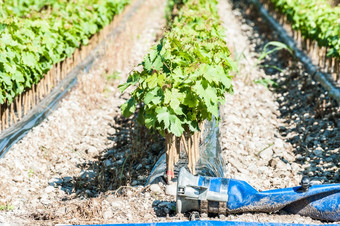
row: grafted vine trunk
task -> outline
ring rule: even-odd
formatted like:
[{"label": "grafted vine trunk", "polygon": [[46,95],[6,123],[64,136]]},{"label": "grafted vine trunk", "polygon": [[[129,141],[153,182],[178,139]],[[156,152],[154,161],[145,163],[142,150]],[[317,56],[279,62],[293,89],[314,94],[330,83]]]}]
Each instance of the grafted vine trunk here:
[{"label": "grafted vine trunk", "polygon": [[181,137],[177,137],[170,133],[166,133],[165,140],[166,138],[166,150],[167,172],[167,180],[169,183],[173,177],[174,179],[174,165],[178,162],[181,150],[185,150],[188,160],[188,167],[191,173],[194,174],[196,173],[195,168],[197,162],[199,158],[199,151],[200,141],[202,137],[202,133],[203,129],[203,123],[199,124],[200,131],[193,133],[189,131],[184,132]]},{"label": "grafted vine trunk", "polygon": [[340,0],[329,0],[329,2],[332,7],[339,6],[340,4]]},{"label": "grafted vine trunk", "polygon": [[176,145],[176,136],[170,133],[167,133],[165,137],[166,141],[166,152],[167,170],[167,181],[170,182],[173,177],[174,179],[174,165],[178,159],[179,158],[177,148],[178,145]]}]

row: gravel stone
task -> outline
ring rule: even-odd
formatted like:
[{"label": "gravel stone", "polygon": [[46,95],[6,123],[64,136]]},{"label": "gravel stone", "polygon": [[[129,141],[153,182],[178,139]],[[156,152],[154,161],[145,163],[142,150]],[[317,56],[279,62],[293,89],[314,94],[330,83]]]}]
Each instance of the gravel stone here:
[{"label": "gravel stone", "polygon": [[151,192],[158,193],[162,193],[163,191],[159,185],[157,184],[153,184],[149,186],[151,187],[150,188]]},{"label": "gravel stone", "polygon": [[107,167],[113,166],[111,165],[113,164],[110,159],[108,159],[104,161],[104,165]]},{"label": "gravel stone", "polygon": [[64,183],[69,183],[72,179],[72,177],[64,177],[63,180]]},{"label": "gravel stone", "polygon": [[137,165],[135,169],[138,170],[140,170],[141,169],[143,165],[141,163]]},{"label": "gravel stone", "polygon": [[54,191],[55,188],[52,186],[47,186],[45,189],[46,194],[47,193],[50,193]]},{"label": "gravel stone", "polygon": [[165,193],[168,195],[176,196],[177,192],[177,183],[173,183],[169,185],[166,185]]},{"label": "gravel stone", "polygon": [[103,215],[104,220],[105,219],[109,219],[113,218],[114,214],[112,210],[110,209],[109,209],[105,211]]},{"label": "gravel stone", "polygon": [[265,160],[269,160],[272,159],[274,153],[272,149],[268,148],[269,149],[264,150],[260,153],[260,157]]},{"label": "gravel stone", "polygon": [[122,165],[124,163],[124,159],[121,159],[117,161],[116,164],[118,165]]},{"label": "gravel stone", "polygon": [[319,147],[320,148],[315,149],[313,152],[316,156],[321,157],[322,157],[323,151],[323,149]]}]

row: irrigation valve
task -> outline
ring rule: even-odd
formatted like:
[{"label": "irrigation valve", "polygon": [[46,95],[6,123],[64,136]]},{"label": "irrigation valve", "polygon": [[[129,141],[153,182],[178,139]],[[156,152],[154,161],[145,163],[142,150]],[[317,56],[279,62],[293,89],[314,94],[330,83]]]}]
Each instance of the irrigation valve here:
[{"label": "irrigation valve", "polygon": [[188,172],[185,168],[181,168],[178,178],[177,189],[177,201],[176,205],[178,213],[197,211],[208,214],[222,214],[252,212],[275,212],[284,209],[287,213],[298,214],[316,219],[330,221],[340,221],[340,184],[311,185],[309,178],[304,177],[301,182],[301,186],[264,191],[259,192],[247,183],[240,180],[216,177],[195,176]]},{"label": "irrigation valve", "polygon": [[309,191],[308,190],[311,186],[311,182],[309,178],[305,176],[302,178],[300,185],[301,185],[300,191],[301,190],[303,192]]}]

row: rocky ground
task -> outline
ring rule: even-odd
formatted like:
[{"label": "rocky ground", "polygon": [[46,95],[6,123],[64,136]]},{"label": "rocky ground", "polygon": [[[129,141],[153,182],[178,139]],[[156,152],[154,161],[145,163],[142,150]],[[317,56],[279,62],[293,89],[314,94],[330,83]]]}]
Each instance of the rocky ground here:
[{"label": "rocky ground", "polygon": [[[108,51],[107,55],[95,63],[91,71],[80,76],[79,84],[60,104],[58,109],[11,149],[0,162],[0,224],[37,225],[103,223],[122,223],[188,220],[188,216],[175,214],[174,184],[166,187],[163,183],[143,186],[155,162],[159,157],[164,147],[162,138],[150,134],[135,123],[134,117],[126,119],[121,116],[119,106],[128,98],[128,94],[121,95],[117,88],[118,84],[124,82],[129,71],[142,60],[143,56],[154,42],[161,34],[164,23],[164,8],[165,0],[146,0],[143,8],[132,19],[125,32],[118,37],[115,44],[115,51]],[[220,124],[222,155],[226,163],[226,177],[245,180],[259,190],[265,190],[299,185],[302,175],[308,175],[316,183],[340,183],[339,159],[340,131],[339,107],[327,97],[327,93],[304,72],[303,67],[284,51],[271,55],[263,62],[256,61],[266,42],[278,39],[249,6],[248,0],[236,1],[221,0],[219,10],[221,18],[227,30],[227,41],[239,66],[234,80],[235,94],[227,96],[227,102],[221,109],[223,119]],[[303,223],[324,223],[296,215],[289,215],[282,211],[274,214],[258,213],[234,214],[216,219],[242,221]],[[283,68],[282,72],[262,65],[273,65]],[[262,81],[264,85],[256,84],[254,80]],[[203,219],[215,219],[204,215]],[[274,85],[264,86],[272,81]]]},{"label": "rocky ground", "polygon": [[[311,75],[307,74],[302,66],[292,58],[288,52],[283,50],[267,57],[266,61],[258,63],[257,60],[265,44],[279,39],[254,12],[249,1],[233,1],[232,4],[221,4],[220,13],[225,22],[227,30],[227,39],[229,46],[233,47],[233,53],[239,60],[239,72],[234,79],[235,92],[233,96],[228,95],[226,103],[223,109],[224,119],[221,126],[222,134],[221,140],[228,169],[228,177],[235,177],[247,180],[259,189],[266,189],[298,185],[303,174],[308,176],[317,183],[329,183],[340,182],[339,171],[340,158],[339,154],[340,140],[339,128],[340,124],[340,115],[339,108],[334,101],[330,100],[325,91],[315,82],[311,79]],[[271,67],[262,67],[262,65],[269,65],[281,68],[282,72]],[[266,81],[265,84],[256,84],[256,81]],[[260,67],[255,67],[256,63]]]}]

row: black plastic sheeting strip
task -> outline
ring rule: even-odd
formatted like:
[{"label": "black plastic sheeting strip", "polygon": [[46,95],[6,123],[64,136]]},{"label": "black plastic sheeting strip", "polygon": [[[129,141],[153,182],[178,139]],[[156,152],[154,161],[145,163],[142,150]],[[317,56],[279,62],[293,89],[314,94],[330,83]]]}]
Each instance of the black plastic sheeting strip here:
[{"label": "black plastic sheeting strip", "polygon": [[[225,171],[225,164],[223,159],[221,156],[221,149],[219,141],[219,128],[216,120],[214,118],[210,121],[204,121],[204,129],[202,138],[203,142],[200,144],[199,149],[200,156],[196,165],[196,172],[198,175],[216,177],[224,177]],[[156,183],[163,180],[166,170],[166,152],[160,156],[160,157],[154,166],[147,180],[146,185]],[[180,161],[184,159],[180,159],[175,171],[178,171],[180,167],[184,166],[185,167],[188,161]]]},{"label": "black plastic sheeting strip", "polygon": [[106,37],[103,41],[101,41],[91,53],[87,56],[83,62],[82,62],[71,71],[66,78],[65,78],[36,106],[20,121],[14,125],[7,129],[3,131],[0,135],[0,158],[4,157],[4,156],[11,147],[25,136],[32,128],[36,126],[41,122],[57,107],[59,102],[77,83],[77,77],[80,73],[82,71],[88,72],[91,68],[96,58],[100,57],[104,54],[106,42],[110,41],[121,33],[125,28],[127,22],[143,4],[146,0],[137,0],[132,3],[133,5],[130,9],[124,16],[122,20]]},{"label": "black plastic sheeting strip", "polygon": [[329,93],[328,95],[334,99],[340,106],[340,88],[330,77],[330,75],[320,72],[318,67],[314,65],[312,61],[303,51],[299,49],[296,43],[292,37],[288,35],[286,31],[270,14],[263,6],[258,0],[252,0],[253,4],[257,6],[259,10],[262,15],[271,25],[279,35],[282,40],[294,51],[294,55],[305,65],[307,72],[311,74],[315,80],[319,81],[320,83]]}]

